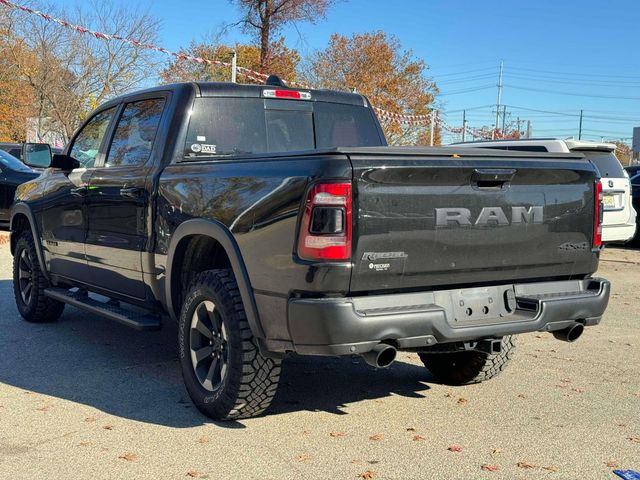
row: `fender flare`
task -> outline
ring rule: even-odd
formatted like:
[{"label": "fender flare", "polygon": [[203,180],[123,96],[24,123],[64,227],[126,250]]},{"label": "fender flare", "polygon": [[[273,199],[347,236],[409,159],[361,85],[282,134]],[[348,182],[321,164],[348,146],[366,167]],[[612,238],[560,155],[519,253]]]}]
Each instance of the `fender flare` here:
[{"label": "fender flare", "polygon": [[226,226],[214,220],[196,219],[190,219],[179,225],[172,235],[167,255],[165,294],[167,309],[171,317],[177,320],[175,310],[172,288],[173,266],[176,250],[182,239],[188,236],[197,235],[207,236],[217,241],[225,251],[230,261],[231,265],[245,309],[247,319],[254,337],[258,339],[265,339],[265,334],[260,321],[253,292],[246,267],[242,259],[242,255],[235,239]]},{"label": "fender flare", "polygon": [[41,271],[44,277],[49,281],[51,280],[45,266],[42,244],[42,240],[39,234],[38,226],[36,222],[32,211],[29,205],[23,202],[19,202],[14,204],[11,210],[10,229],[12,239],[11,242],[11,249],[13,253],[15,233],[14,235],[14,217],[19,214],[26,216],[30,226],[36,249],[37,256]]}]

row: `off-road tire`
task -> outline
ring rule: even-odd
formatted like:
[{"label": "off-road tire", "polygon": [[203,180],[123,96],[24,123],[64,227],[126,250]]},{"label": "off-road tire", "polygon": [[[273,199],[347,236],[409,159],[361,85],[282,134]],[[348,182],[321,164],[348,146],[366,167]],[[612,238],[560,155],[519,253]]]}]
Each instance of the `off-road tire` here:
[{"label": "off-road tire", "polygon": [[[215,420],[232,420],[253,417],[261,414],[269,407],[277,389],[281,370],[281,360],[265,357],[260,353],[256,339],[252,335],[238,287],[232,272],[226,269],[204,271],[196,276],[189,287],[181,312],[179,323],[179,355],[183,377],[188,392],[193,402],[202,413]],[[215,390],[211,391],[205,388],[197,376],[192,362],[190,349],[192,320],[197,308],[204,302],[213,302],[223,324],[227,338],[227,354],[225,375]]]},{"label": "off-road tire", "polygon": [[490,354],[474,351],[447,353],[419,353],[420,357],[427,369],[442,383],[450,385],[464,385],[482,382],[491,379],[503,371],[515,352],[515,336],[505,336],[502,340],[501,353]]},{"label": "off-road tire", "polygon": [[[16,244],[13,261],[13,280],[14,294],[17,308],[22,317],[28,322],[37,323],[44,323],[56,321],[60,317],[64,310],[65,304],[45,296],[44,292],[46,288],[50,287],[50,283],[45,277],[42,272],[38,260],[35,244],[31,232],[25,231],[20,234]],[[20,277],[21,264],[23,253],[24,252],[30,264],[31,272],[30,280],[32,285],[29,299],[25,302],[22,296],[20,286]]]}]

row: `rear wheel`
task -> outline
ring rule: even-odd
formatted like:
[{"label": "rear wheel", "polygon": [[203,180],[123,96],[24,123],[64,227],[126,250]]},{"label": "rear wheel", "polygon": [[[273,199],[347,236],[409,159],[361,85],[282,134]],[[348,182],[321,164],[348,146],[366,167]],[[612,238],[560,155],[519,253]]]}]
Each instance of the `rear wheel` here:
[{"label": "rear wheel", "polygon": [[29,231],[25,231],[20,234],[15,249],[13,263],[13,282],[15,299],[18,310],[23,318],[29,322],[38,323],[51,322],[57,320],[64,310],[65,304],[46,297],[43,291],[51,285],[41,271],[33,238]]},{"label": "rear wheel", "polygon": [[237,285],[231,270],[208,270],[197,275],[189,290],[181,312],[179,335],[179,354],[184,381],[191,399],[200,411],[213,419],[228,420],[257,416],[267,409],[275,395],[280,375],[280,360],[262,356],[250,329]]},{"label": "rear wheel", "polygon": [[471,351],[447,353],[419,353],[420,357],[427,369],[441,382],[451,385],[463,385],[477,383],[493,378],[506,368],[515,351],[515,336],[505,336],[502,340],[501,352],[492,354],[475,351]]}]

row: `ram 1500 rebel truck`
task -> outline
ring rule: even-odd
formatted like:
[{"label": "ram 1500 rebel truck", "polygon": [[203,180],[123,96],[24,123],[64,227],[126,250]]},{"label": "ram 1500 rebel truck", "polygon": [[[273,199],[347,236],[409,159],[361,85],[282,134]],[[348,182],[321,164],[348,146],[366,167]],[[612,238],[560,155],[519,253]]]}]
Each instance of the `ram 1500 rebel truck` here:
[{"label": "ram 1500 rebel truck", "polygon": [[392,363],[398,350],[416,352],[434,376],[444,382],[463,385],[488,379],[500,372],[513,354],[515,334],[536,331],[553,332],[557,338],[573,342],[586,327],[599,323],[608,302],[610,282],[591,276],[597,269],[601,244],[601,194],[596,169],[579,154],[508,152],[462,148],[389,148],[369,102],[362,95],[323,90],[295,90],[273,79],[265,85],[194,83],[163,86],[114,99],[93,112],[42,176],[19,187],[10,225],[16,307],[27,322],[56,321],[67,304],[138,329],[157,329],[168,317],[179,322],[178,353],[184,380],[193,402],[205,414],[216,419],[236,419],[260,414],[269,406],[278,385],[282,358],[289,352],[305,355],[362,355],[371,366],[384,367]]}]

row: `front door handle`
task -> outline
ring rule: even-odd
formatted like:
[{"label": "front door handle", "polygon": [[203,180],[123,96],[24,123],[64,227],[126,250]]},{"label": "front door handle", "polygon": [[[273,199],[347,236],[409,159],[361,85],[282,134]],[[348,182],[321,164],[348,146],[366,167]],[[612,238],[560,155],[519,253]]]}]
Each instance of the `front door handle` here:
[{"label": "front door handle", "polygon": [[88,192],[88,191],[87,187],[77,187],[79,188],[74,188],[70,190],[71,195],[79,197],[83,197],[87,196]]},{"label": "front door handle", "polygon": [[141,197],[143,193],[144,190],[140,188],[132,187],[134,188],[124,188],[120,190],[120,195],[125,197],[132,198],[136,199]]}]

